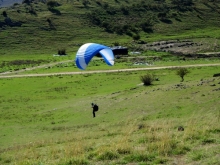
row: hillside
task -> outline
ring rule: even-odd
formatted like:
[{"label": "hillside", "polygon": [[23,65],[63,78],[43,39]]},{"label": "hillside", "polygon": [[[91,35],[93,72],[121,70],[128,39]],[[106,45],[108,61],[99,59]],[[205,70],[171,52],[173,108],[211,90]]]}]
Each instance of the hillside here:
[{"label": "hillside", "polygon": [[140,40],[146,42],[177,39],[177,40],[186,39],[193,39],[197,42],[209,40],[205,43],[210,45],[204,48],[207,51],[219,51],[219,47],[220,1],[190,0],[181,1],[177,0],[165,1],[160,0],[156,1],[154,0],[144,1],[138,0],[134,2],[131,0],[122,1],[114,0],[104,1],[79,0],[75,1],[61,0],[54,1],[34,0],[27,0],[22,4],[16,4],[8,8],[0,8],[0,43],[1,55],[22,54],[52,54],[57,52],[57,49],[65,48],[70,53],[75,52],[81,43],[90,42],[97,42],[109,45],[119,44],[124,45],[129,47],[132,40]]}]

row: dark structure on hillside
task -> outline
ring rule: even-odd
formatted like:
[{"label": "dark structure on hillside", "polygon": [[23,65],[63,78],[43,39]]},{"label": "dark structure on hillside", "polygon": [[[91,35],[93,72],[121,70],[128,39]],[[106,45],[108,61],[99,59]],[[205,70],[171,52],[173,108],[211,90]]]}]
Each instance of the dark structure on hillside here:
[{"label": "dark structure on hillside", "polygon": [[113,51],[114,55],[128,55],[128,48],[120,46],[114,46],[116,47],[111,47],[112,51]]},{"label": "dark structure on hillside", "polygon": [[[118,55],[128,55],[128,48],[120,46],[113,46],[115,47],[110,47],[112,50],[115,56]],[[101,56],[99,53],[95,56],[100,57],[101,57]]]}]

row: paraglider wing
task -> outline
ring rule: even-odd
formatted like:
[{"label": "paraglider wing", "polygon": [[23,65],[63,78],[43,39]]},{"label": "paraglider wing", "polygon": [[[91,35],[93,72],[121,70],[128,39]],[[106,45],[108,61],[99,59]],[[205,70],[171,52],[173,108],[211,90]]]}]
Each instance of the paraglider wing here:
[{"label": "paraglider wing", "polygon": [[107,64],[111,66],[114,65],[114,56],[112,50],[110,48],[107,48],[103,49],[99,52],[102,56]]},{"label": "paraglider wing", "polygon": [[92,43],[88,43],[83,45],[82,45],[77,52],[76,56],[76,60],[75,61],[78,68],[84,70],[87,66],[93,57],[98,53],[100,53],[104,59],[107,64],[110,65],[114,65],[114,55],[111,49],[106,46],[99,44]]}]

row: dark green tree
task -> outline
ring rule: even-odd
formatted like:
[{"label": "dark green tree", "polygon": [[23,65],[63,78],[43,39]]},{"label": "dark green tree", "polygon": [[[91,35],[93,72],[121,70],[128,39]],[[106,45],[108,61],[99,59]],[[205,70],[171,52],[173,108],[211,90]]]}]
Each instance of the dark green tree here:
[{"label": "dark green tree", "polygon": [[179,68],[178,70],[177,68],[176,74],[181,77],[181,82],[185,81],[184,80],[184,76],[188,74],[189,73],[190,73],[188,69],[186,68]]},{"label": "dark green tree", "polygon": [[140,38],[141,38],[139,34],[135,34],[132,36],[133,40],[138,41],[136,40],[140,40]]},{"label": "dark green tree", "polygon": [[51,0],[47,2],[47,6],[50,10],[51,9],[55,7],[59,6],[61,5],[57,2],[53,0]]},{"label": "dark green tree", "polygon": [[5,17],[7,17],[7,15],[6,11],[3,11],[2,15]]}]

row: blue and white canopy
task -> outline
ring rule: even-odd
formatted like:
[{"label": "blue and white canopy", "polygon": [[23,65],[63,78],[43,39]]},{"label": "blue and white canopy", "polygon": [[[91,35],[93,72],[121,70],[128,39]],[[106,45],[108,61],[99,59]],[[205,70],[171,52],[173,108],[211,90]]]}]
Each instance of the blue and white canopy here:
[{"label": "blue and white canopy", "polygon": [[101,54],[107,64],[111,66],[114,65],[114,55],[111,49],[111,48],[108,47],[100,44],[92,43],[86,43],[79,48],[77,52],[75,61],[78,68],[84,70],[86,70],[85,69],[93,57],[99,53]]}]

